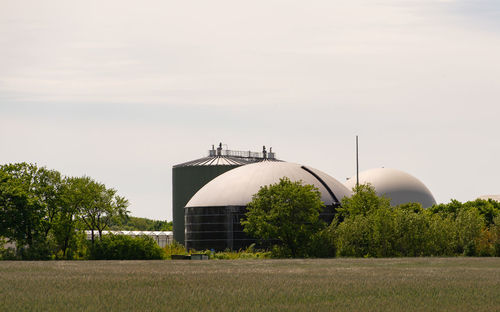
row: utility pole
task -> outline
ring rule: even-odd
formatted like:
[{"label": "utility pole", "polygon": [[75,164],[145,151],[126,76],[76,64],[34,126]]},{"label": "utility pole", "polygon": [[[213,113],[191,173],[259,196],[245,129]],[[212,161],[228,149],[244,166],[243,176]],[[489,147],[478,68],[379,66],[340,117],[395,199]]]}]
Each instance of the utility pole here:
[{"label": "utility pole", "polygon": [[358,135],[356,135],[356,187],[359,187],[359,163],[358,146]]}]

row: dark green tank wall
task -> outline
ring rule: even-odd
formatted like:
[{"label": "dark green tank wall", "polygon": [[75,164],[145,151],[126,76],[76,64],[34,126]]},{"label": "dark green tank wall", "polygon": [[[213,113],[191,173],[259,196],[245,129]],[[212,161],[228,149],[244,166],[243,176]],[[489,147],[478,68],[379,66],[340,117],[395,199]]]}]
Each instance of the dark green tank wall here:
[{"label": "dark green tank wall", "polygon": [[184,208],[193,195],[207,183],[219,175],[239,166],[239,165],[217,165],[215,166],[186,166],[174,167],[172,170],[172,187],[173,201],[172,205],[173,213],[173,231],[174,239],[181,244],[185,244],[185,240],[184,233],[185,227]]}]

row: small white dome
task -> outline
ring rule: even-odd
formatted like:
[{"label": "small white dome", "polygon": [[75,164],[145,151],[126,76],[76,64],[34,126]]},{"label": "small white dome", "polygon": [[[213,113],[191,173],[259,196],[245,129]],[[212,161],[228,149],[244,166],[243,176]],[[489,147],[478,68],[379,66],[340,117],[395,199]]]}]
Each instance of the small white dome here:
[{"label": "small white dome", "polygon": [[262,186],[278,183],[280,178],[287,177],[292,181],[297,181],[301,180],[304,184],[311,184],[317,187],[321,194],[321,199],[326,205],[337,204],[344,196],[350,196],[351,192],[343,184],[327,174],[316,169],[293,163],[283,162],[260,162],[246,165],[233,169],[217,177],[208,183],[195,194],[187,204],[186,207],[206,207],[229,206],[245,206],[252,200],[252,196],[259,191]]},{"label": "small white dome", "polygon": [[[421,203],[422,207],[427,208],[437,203],[436,202],[431,192],[420,180],[409,174],[399,170],[387,168],[376,168],[359,173],[359,183],[362,184],[370,183],[375,189],[379,196],[385,195],[391,199],[391,205],[398,205],[411,202],[416,202]],[[348,180],[345,184],[351,190],[356,184],[356,175]]]}]

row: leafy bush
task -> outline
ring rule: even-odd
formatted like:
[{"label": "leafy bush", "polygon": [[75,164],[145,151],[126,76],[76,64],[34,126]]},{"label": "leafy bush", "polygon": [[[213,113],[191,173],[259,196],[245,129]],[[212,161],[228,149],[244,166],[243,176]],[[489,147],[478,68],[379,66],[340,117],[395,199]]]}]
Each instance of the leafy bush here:
[{"label": "leafy bush", "polygon": [[478,210],[474,208],[470,209],[463,209],[459,211],[455,220],[456,224],[456,235],[457,249],[456,251],[458,254],[463,253],[468,256],[476,256],[476,241],[478,240],[482,230],[484,226],[484,218],[480,214]]},{"label": "leafy bush", "polygon": [[385,197],[379,197],[376,193],[374,187],[370,184],[361,184],[353,187],[353,196],[343,198],[341,208],[338,208],[338,213],[339,211],[341,217],[344,218],[351,216],[361,215],[365,216],[374,210],[378,210],[390,207],[390,199]]},{"label": "leafy bush", "polygon": [[174,240],[171,244],[167,244],[163,249],[164,253],[166,259],[171,259],[173,254],[174,255],[187,255],[189,254],[184,245],[181,244]]},{"label": "leafy bush", "polygon": [[471,256],[492,254],[492,243],[493,239],[484,228],[484,219],[477,210],[471,209],[459,211],[456,217],[420,212],[395,207],[393,208],[384,208],[373,210],[364,215],[357,215],[348,217],[338,226],[335,234],[338,252],[339,256],[372,257],[427,256],[437,256],[464,255]]},{"label": "leafy bush", "polygon": [[17,258],[15,250],[15,248],[9,247],[5,247],[7,243],[7,239],[0,237],[0,260],[16,260]]},{"label": "leafy bush", "polygon": [[339,210],[344,220],[336,228],[334,235],[338,255],[343,256],[363,257],[442,256],[462,255],[471,256],[485,256],[500,255],[500,203],[490,200],[477,200],[463,203],[453,200],[447,204],[436,205],[428,209],[423,209],[419,204],[413,203],[392,207],[388,204],[388,199],[377,197],[373,188],[369,185],[361,185],[353,189],[355,195],[342,201],[343,207]]},{"label": "leafy bush", "polygon": [[429,224],[429,231],[427,234],[427,253],[424,255],[443,256],[450,256],[455,255],[456,251],[456,245],[455,232],[456,230],[454,221],[452,217],[439,214],[427,214],[427,220]]},{"label": "leafy bush", "polygon": [[113,235],[111,234],[102,236],[101,239],[95,241],[94,246],[90,248],[90,258],[93,260],[145,260],[164,259],[164,252],[151,237],[145,236],[134,237],[123,235]]},{"label": "leafy bush", "polygon": [[482,229],[480,234],[475,243],[475,247],[477,256],[486,257],[495,255],[495,239],[494,234],[487,228],[483,228],[485,229]]},{"label": "leafy bush", "polygon": [[44,240],[40,238],[34,241],[31,245],[27,245],[19,247],[17,251],[18,254],[22,260],[54,260],[54,250],[56,249],[54,240],[49,236]]},{"label": "leafy bush", "polygon": [[18,260],[18,258],[16,254],[15,249],[11,248],[0,248],[0,260]]},{"label": "leafy bush", "polygon": [[500,216],[496,216],[498,217],[495,217],[492,225],[491,225],[489,230],[490,230],[493,248],[493,255],[497,257],[500,257]]},{"label": "leafy bush", "polygon": [[450,203],[438,204],[433,206],[428,209],[428,211],[434,214],[440,214],[456,218],[462,211],[476,210],[480,216],[484,218],[484,221],[488,226],[494,223],[495,218],[500,215],[500,202],[490,199],[486,200],[482,199],[477,199],[473,201],[470,201],[463,203],[453,199]]},{"label": "leafy bush", "polygon": [[310,243],[307,250],[307,256],[314,258],[330,258],[335,257],[336,253],[335,236],[335,229],[336,221],[332,225],[318,232],[313,235]]},{"label": "leafy bush", "polygon": [[146,231],[172,231],[172,221],[155,220],[144,218],[130,216],[126,216],[125,218],[116,216],[112,219],[108,227],[112,230],[131,230]]},{"label": "leafy bush", "polygon": [[394,247],[395,252],[394,256],[409,256],[411,257],[432,255],[429,249],[429,237],[431,233],[430,226],[429,217],[417,209],[413,209],[409,210],[404,208],[399,208],[394,210]]},{"label": "leafy bush", "polygon": [[338,225],[335,235],[338,255],[350,257],[364,257],[370,255],[370,227],[368,217],[361,215],[348,218]]},{"label": "leafy bush", "polygon": [[254,249],[255,244],[251,244],[246,250],[232,251],[217,252],[212,255],[213,259],[226,260],[249,259],[268,259],[272,257],[272,253],[268,251],[260,251]]}]

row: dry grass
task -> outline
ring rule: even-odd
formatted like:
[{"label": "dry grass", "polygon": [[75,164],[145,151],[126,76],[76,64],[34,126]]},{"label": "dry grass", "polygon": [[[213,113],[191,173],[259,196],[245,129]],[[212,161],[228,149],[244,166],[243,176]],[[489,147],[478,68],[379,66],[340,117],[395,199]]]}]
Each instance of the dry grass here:
[{"label": "dry grass", "polygon": [[217,261],[108,261],[0,262],[0,311],[63,311],[67,310],[90,311],[187,311],[196,310],[219,311],[340,311],[344,310],[397,311],[500,311],[500,258],[403,258],[399,259],[340,259],[318,260],[257,260]]}]

